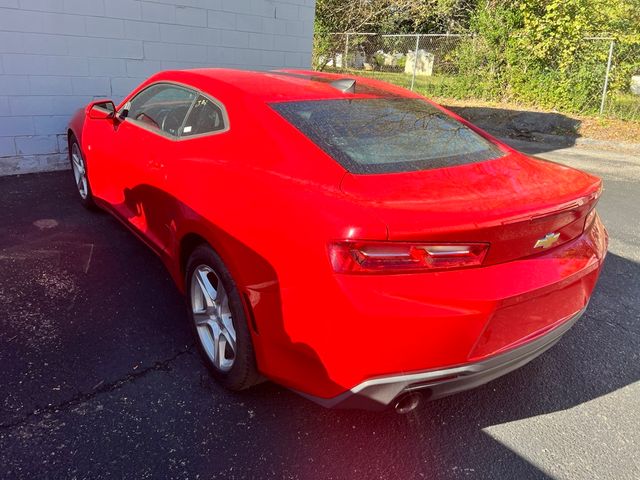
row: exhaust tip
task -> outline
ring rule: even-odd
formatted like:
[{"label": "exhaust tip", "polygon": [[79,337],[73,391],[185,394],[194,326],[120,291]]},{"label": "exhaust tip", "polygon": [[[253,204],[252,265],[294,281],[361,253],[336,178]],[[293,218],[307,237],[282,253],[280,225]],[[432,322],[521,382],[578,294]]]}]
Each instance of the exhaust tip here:
[{"label": "exhaust tip", "polygon": [[401,414],[406,414],[416,409],[420,404],[422,399],[422,395],[416,392],[412,392],[400,396],[396,401],[394,407],[396,413]]}]

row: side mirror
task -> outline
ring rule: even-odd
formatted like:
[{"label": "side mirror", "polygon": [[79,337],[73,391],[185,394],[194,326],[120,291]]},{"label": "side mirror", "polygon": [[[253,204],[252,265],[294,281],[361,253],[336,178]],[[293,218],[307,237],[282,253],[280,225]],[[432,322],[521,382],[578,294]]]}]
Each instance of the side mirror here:
[{"label": "side mirror", "polygon": [[112,100],[101,100],[90,103],[88,107],[88,114],[89,118],[94,119],[104,119],[113,118],[115,115],[115,106]]}]

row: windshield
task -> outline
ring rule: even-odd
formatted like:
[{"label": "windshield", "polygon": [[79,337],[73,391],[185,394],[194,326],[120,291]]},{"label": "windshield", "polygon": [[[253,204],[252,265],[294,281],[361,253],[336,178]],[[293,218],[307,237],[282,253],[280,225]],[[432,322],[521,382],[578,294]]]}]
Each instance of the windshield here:
[{"label": "windshield", "polygon": [[394,173],[462,165],[500,157],[504,154],[493,144],[462,124],[428,103],[418,99],[392,98],[304,101],[274,103],[270,106],[308,137],[349,171],[353,173]]}]

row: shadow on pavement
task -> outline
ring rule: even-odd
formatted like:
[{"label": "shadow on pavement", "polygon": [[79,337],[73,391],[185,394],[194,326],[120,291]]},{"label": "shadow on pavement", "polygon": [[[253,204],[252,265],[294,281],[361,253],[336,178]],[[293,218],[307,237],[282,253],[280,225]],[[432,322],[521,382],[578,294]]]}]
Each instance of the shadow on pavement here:
[{"label": "shadow on pavement", "polygon": [[493,107],[475,107],[451,106],[443,105],[462,117],[497,137],[530,142],[527,153],[532,154],[542,153],[559,148],[567,148],[575,145],[575,140],[579,137],[578,132],[581,121],[556,112],[541,112],[522,110],[505,109]]}]

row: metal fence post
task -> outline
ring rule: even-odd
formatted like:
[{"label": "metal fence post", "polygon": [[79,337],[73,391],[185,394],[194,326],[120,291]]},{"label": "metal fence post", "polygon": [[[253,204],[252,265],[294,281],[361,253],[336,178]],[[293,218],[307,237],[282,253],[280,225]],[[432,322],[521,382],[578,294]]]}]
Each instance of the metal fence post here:
[{"label": "metal fence post", "polygon": [[606,71],[600,107],[600,115],[602,115],[604,111],[608,87],[609,77],[610,72],[615,41],[611,40],[609,51]]},{"label": "metal fence post", "polygon": [[416,76],[417,64],[417,55],[418,53],[420,34],[416,35],[416,42],[414,54],[414,63],[412,77],[410,90],[413,91]]},{"label": "metal fence post", "polygon": [[341,67],[345,70],[348,66],[347,59],[349,48],[349,33],[346,33],[345,37],[346,37],[345,43],[344,54],[344,58],[342,59],[342,63]]}]

